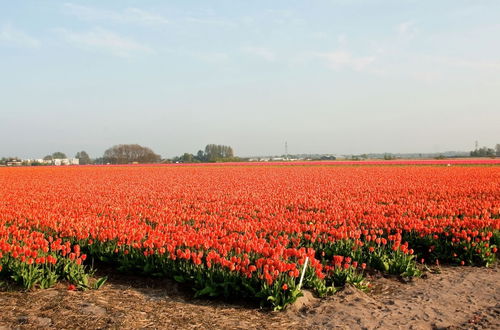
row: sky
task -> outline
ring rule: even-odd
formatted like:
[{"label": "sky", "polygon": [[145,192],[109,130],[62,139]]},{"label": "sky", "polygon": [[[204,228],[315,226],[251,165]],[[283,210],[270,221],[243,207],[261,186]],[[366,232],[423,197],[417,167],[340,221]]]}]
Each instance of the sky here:
[{"label": "sky", "polygon": [[148,1],[116,0],[96,1],[0,0],[0,156],[39,158],[59,150],[70,156],[84,149],[93,157],[100,157],[107,148],[117,144],[137,143],[149,147],[166,158],[188,152],[195,153],[209,143],[231,145],[238,156],[278,155],[284,153],[286,140],[290,154],[308,153],[350,154],[380,152],[442,152],[450,150],[473,150],[475,141],[481,146],[494,147],[500,140],[500,0],[302,0]]}]

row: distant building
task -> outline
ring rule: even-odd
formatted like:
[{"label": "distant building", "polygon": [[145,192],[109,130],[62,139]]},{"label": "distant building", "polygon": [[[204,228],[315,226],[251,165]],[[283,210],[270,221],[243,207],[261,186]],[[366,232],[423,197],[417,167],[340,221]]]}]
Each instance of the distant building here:
[{"label": "distant building", "polygon": [[67,159],[53,159],[53,164],[57,166],[66,165],[79,165],[79,159],[75,158],[69,159],[65,158]]},{"label": "distant building", "polygon": [[6,166],[22,166],[23,164],[24,163],[20,160],[11,160],[13,161],[8,161],[6,164]]}]

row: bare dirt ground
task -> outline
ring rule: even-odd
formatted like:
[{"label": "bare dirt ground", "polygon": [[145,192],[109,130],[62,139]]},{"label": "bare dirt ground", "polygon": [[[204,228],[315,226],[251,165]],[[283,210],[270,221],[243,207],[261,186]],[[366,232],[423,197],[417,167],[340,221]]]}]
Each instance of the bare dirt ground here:
[{"label": "bare dirt ground", "polygon": [[135,329],[139,328],[206,329],[236,328],[241,329],[261,328],[328,329],[334,328],[351,329],[500,329],[500,270],[497,264],[494,268],[452,267],[441,268],[441,273],[427,273],[426,277],[405,284],[395,278],[386,278],[379,275],[372,275],[370,280],[374,286],[370,293],[364,293],[349,287],[326,299],[317,299],[308,294],[285,312],[270,312],[244,302],[231,303],[191,298],[190,292],[167,280],[147,279],[132,276],[114,275],[102,289],[95,291],[69,291],[61,284],[52,289],[29,292],[7,291],[0,292],[0,329],[62,328],[69,329]]}]

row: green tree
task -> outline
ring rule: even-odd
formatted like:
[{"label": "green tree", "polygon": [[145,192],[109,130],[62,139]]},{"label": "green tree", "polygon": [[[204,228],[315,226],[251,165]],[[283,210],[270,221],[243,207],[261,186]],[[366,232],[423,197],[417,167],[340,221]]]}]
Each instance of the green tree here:
[{"label": "green tree", "polygon": [[206,161],[206,157],[204,152],[201,150],[200,150],[197,152],[196,159],[201,162],[205,162]]},{"label": "green tree", "polygon": [[66,154],[65,154],[62,152],[54,152],[52,155],[52,159],[65,159],[67,158]]},{"label": "green tree", "polygon": [[75,158],[79,159],[79,163],[80,165],[84,165],[91,164],[91,160],[89,155],[88,155],[86,151],[81,151],[76,153]]},{"label": "green tree", "polygon": [[185,153],[180,157],[179,161],[183,162],[184,163],[190,163],[194,162],[195,157],[194,156],[194,155],[189,153]]},{"label": "green tree", "polygon": [[95,159],[94,162],[96,164],[100,165],[105,164],[104,159],[103,157],[99,157]]},{"label": "green tree", "polygon": [[234,154],[233,150],[230,146],[211,144],[210,144],[205,147],[205,155],[206,161],[213,162],[234,158]]},{"label": "green tree", "polygon": [[470,152],[470,156],[473,157],[494,157],[496,153],[495,150],[495,149],[484,147],[476,149],[475,150]]}]

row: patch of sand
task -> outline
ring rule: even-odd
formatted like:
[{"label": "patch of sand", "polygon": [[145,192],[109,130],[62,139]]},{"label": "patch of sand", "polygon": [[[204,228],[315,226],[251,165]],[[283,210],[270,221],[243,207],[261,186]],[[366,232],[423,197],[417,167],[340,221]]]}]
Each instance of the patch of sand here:
[{"label": "patch of sand", "polygon": [[371,293],[363,293],[349,286],[332,297],[318,299],[307,293],[293,306],[284,312],[272,312],[260,309],[244,302],[232,303],[191,298],[191,293],[169,281],[114,275],[104,287],[97,291],[75,292],[66,290],[65,286],[59,285],[55,288],[30,292],[0,292],[0,329],[61,328],[81,329],[112,328],[128,329],[145,328],[190,328],[209,329],[234,328],[247,329],[252,328],[337,329],[472,329],[500,329],[500,272],[497,265],[495,268],[453,267],[442,268],[441,274],[428,274],[426,278],[418,279],[408,283],[402,283],[396,279],[374,276],[370,279],[374,285]]}]

